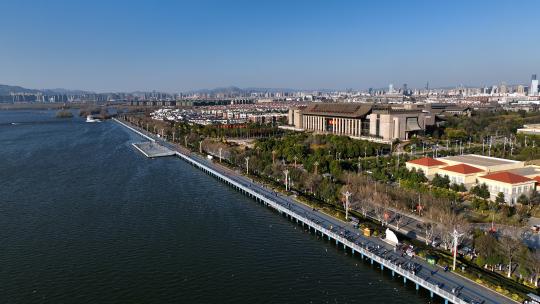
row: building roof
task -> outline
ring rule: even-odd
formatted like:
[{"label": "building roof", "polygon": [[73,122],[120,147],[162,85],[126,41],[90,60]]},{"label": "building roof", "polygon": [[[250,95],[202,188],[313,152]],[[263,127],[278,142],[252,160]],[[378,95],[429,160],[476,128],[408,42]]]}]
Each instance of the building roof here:
[{"label": "building roof", "polygon": [[443,162],[445,160],[452,161],[473,165],[485,167],[509,164],[514,164],[520,162],[517,161],[499,158],[485,156],[472,154],[467,154],[463,155],[451,156],[440,158]]},{"label": "building roof", "polygon": [[488,179],[505,183],[511,184],[515,184],[529,182],[534,180],[523,176],[512,173],[511,172],[503,171],[504,172],[499,172],[482,176],[482,178]]},{"label": "building roof", "polygon": [[540,176],[536,176],[532,178],[537,182],[540,183]]},{"label": "building roof", "polygon": [[358,118],[363,118],[372,111],[373,104],[369,103],[310,103],[302,112],[302,114],[309,115],[330,116],[335,117]]},{"label": "building roof", "polygon": [[426,157],[408,161],[407,163],[410,163],[422,166],[430,167],[435,166],[439,166],[446,165],[446,163],[432,158]]},{"label": "building roof", "polygon": [[462,174],[472,174],[482,172],[484,171],[480,169],[466,164],[456,164],[458,165],[449,166],[441,168],[441,170],[443,170],[457,173]]},{"label": "building roof", "polygon": [[540,175],[540,167],[536,166],[532,166],[530,165],[525,167],[508,170],[506,170],[506,171],[519,175],[527,177],[532,178],[535,176],[536,176]]}]

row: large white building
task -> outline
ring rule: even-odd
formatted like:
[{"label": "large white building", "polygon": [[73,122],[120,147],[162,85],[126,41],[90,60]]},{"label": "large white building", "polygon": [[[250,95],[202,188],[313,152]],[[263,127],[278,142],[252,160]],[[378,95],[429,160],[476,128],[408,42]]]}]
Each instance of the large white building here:
[{"label": "large white building", "polygon": [[408,139],[415,134],[424,131],[427,124],[434,120],[422,109],[416,108],[393,107],[388,105],[376,105],[369,103],[313,103],[302,109],[296,108],[289,109],[289,125],[293,125],[297,129],[355,137],[374,138],[389,141],[396,139],[404,140]]}]

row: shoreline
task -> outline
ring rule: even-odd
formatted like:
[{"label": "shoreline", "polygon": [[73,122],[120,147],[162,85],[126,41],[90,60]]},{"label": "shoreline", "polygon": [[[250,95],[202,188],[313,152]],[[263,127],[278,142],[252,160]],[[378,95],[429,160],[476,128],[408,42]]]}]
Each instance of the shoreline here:
[{"label": "shoreline", "polygon": [[[437,294],[447,302],[460,303],[468,303],[472,301],[486,301],[483,303],[516,303],[515,301],[504,296],[481,285],[472,283],[453,273],[439,274],[433,277],[433,272],[437,272],[435,267],[431,267],[424,261],[415,260],[415,264],[420,261],[421,266],[431,270],[432,276],[425,279],[414,271],[403,268],[401,262],[393,257],[390,247],[377,238],[369,238],[351,233],[359,232],[340,220],[325,214],[317,213],[301,203],[268,189],[252,180],[229,169],[206,159],[181,147],[177,146],[159,138],[154,139],[142,132],[124,122],[114,119],[123,126],[150,140],[159,142],[165,146],[174,150],[177,156],[194,166],[228,184],[267,206],[271,207],[291,220],[302,226],[307,225],[308,230],[329,240],[335,240],[337,246],[351,252],[354,257],[357,252],[361,255],[362,259],[368,259],[373,265],[375,261],[383,271],[385,267],[391,270],[393,276],[397,274],[402,276],[404,283],[409,280],[415,283],[417,291],[421,285],[430,292],[431,296]],[[462,294],[463,299],[448,291],[450,285],[460,286],[460,282],[463,287],[470,285]],[[447,283],[443,284],[437,283],[432,277]]]}]

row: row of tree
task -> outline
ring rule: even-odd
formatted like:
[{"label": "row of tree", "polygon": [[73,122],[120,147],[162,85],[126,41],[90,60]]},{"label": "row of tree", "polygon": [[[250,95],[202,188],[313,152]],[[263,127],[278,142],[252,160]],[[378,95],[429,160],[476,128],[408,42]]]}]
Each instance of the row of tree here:
[{"label": "row of tree", "polygon": [[540,277],[540,250],[536,249],[532,250],[526,247],[517,233],[508,231],[506,234],[502,233],[497,234],[493,232],[485,232],[477,230],[474,234],[474,245],[477,255],[475,261],[478,266],[495,271],[505,272],[508,278],[512,277],[513,275],[522,280],[527,280],[537,288]]}]

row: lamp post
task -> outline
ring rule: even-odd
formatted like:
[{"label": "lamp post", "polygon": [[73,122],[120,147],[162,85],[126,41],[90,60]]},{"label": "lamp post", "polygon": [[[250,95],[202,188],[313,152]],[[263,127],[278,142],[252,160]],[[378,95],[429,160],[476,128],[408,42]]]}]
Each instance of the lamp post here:
[{"label": "lamp post", "polygon": [[199,141],[199,153],[203,154],[202,153],[202,141]]},{"label": "lamp post", "polygon": [[349,197],[353,194],[347,190],[343,195],[345,196],[345,219],[348,220],[349,201]]},{"label": "lamp post", "polygon": [[275,163],[275,156],[277,152],[274,150],[272,152],[272,165],[276,164]]},{"label": "lamp post", "polygon": [[289,171],[287,168],[285,171],[284,169],[285,179],[285,184],[286,190],[287,192],[289,188],[288,187],[288,177]]},{"label": "lamp post", "polygon": [[453,270],[454,272],[456,267],[456,263],[457,251],[458,241],[461,236],[463,236],[463,233],[458,233],[458,232],[454,227],[454,230],[452,234],[453,240]]},{"label": "lamp post", "polygon": [[293,160],[294,158],[294,167],[297,168],[297,161],[298,157],[296,156],[294,156]]},{"label": "lamp post", "polygon": [[362,169],[361,157],[359,155],[358,160],[358,173],[359,175]]},{"label": "lamp post", "polygon": [[184,138],[184,142],[186,149],[187,147],[187,137],[189,136],[185,135]]},{"label": "lamp post", "polygon": [[245,157],[246,165],[246,175],[249,175],[249,157]]},{"label": "lamp post", "polygon": [[318,168],[319,162],[317,161],[315,161],[314,165],[315,169],[314,168],[314,173],[316,176],[318,172]]},{"label": "lamp post", "polygon": [[219,147],[219,160],[221,164],[222,161],[222,147]]}]

